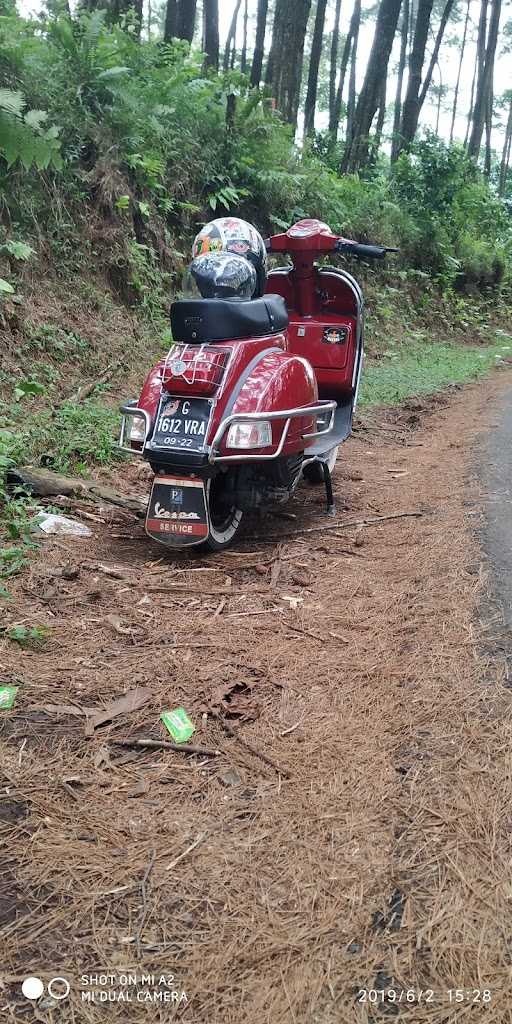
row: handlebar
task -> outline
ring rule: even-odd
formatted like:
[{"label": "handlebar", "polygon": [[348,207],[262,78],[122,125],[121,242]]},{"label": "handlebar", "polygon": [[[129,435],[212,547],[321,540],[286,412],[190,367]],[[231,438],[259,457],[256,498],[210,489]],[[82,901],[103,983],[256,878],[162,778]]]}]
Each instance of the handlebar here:
[{"label": "handlebar", "polygon": [[291,254],[296,251],[327,255],[333,252],[343,255],[369,259],[383,259],[387,253],[399,253],[398,249],[389,247],[365,244],[323,233],[309,243],[309,237],[293,238],[293,245],[287,233],[265,239],[265,245],[267,252],[287,252]]},{"label": "handlebar", "polygon": [[339,239],[334,248],[336,252],[345,255],[352,255],[360,258],[375,259],[381,259],[385,257],[387,253],[398,253],[399,249],[382,246],[370,245],[356,242],[343,239]]}]

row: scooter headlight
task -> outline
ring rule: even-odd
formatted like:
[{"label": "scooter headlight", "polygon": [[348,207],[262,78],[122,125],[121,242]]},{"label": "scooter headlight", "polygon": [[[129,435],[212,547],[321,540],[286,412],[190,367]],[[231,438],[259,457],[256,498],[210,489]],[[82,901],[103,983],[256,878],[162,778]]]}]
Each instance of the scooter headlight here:
[{"label": "scooter headlight", "polygon": [[128,440],[139,443],[144,443],[146,432],[146,427],[144,418],[139,416],[130,416],[128,419]]},{"label": "scooter headlight", "polygon": [[271,422],[267,420],[259,421],[240,421],[232,423],[228,431],[226,443],[226,448],[245,449],[253,449],[267,447],[272,445],[272,431]]}]

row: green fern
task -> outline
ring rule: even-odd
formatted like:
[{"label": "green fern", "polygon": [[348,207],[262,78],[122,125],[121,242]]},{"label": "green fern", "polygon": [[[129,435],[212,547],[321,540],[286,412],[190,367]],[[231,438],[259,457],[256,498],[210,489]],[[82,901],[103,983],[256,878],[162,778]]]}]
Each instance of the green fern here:
[{"label": "green fern", "polygon": [[63,166],[60,153],[59,130],[56,126],[44,127],[48,114],[43,110],[29,110],[24,113],[25,101],[22,92],[0,88],[0,153],[5,159],[9,168],[18,161],[28,170],[34,164],[40,171],[51,165],[57,169]]}]

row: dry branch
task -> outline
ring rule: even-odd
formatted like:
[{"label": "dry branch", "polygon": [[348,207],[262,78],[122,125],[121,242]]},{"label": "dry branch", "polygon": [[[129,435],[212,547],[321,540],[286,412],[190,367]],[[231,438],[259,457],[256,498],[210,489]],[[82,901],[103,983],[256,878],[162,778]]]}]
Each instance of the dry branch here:
[{"label": "dry branch", "polygon": [[408,511],[380,517],[370,520],[365,519],[359,520],[352,520],[344,523],[340,522],[326,524],[319,526],[306,528],[293,531],[276,534],[254,535],[249,539],[261,542],[272,542],[301,535],[338,529],[344,529],[357,526],[363,527],[367,527],[379,524],[388,521],[403,518],[418,518],[428,514],[424,511]]},{"label": "dry branch", "polygon": [[171,742],[148,739],[118,739],[109,741],[111,745],[126,747],[134,747],[154,749],[167,749],[182,753],[199,755],[213,757],[220,755],[221,751],[208,748],[201,746],[186,744],[175,744]]},{"label": "dry branch", "polygon": [[239,731],[234,729],[214,710],[210,708],[210,713],[215,717],[227,734],[236,740],[254,755],[276,771],[279,774],[286,778],[290,778],[291,774],[288,770],[281,767],[275,761],[259,750],[250,743],[245,738],[240,735]]}]

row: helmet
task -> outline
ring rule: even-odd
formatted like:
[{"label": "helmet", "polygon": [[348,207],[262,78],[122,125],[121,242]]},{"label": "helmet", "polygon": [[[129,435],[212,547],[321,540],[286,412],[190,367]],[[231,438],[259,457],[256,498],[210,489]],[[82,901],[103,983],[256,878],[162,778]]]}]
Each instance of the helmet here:
[{"label": "helmet", "polygon": [[194,240],[192,253],[194,257],[210,252],[229,252],[243,256],[254,266],[256,273],[256,284],[253,297],[259,297],[264,294],[266,279],[266,270],[267,256],[264,242],[260,234],[255,227],[246,221],[235,217],[225,217],[215,219],[204,226]]},{"label": "helmet", "polygon": [[245,257],[229,252],[205,252],[195,258],[190,265],[190,271],[200,293],[203,298],[228,298],[251,299],[256,288],[256,272],[254,267]]}]

